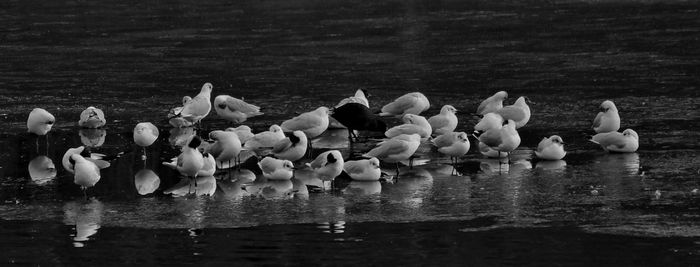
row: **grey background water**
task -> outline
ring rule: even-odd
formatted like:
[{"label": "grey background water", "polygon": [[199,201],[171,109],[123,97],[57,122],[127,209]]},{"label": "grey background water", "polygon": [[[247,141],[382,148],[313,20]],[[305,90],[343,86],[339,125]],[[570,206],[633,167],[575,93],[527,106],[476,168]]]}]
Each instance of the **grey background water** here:
[{"label": "grey background water", "polygon": [[[95,264],[282,263],[411,264],[544,265],[696,265],[700,257],[698,128],[699,110],[700,18],[697,1],[240,1],[209,1],[4,1],[0,3],[0,146],[0,227],[3,264],[91,265]],[[433,105],[424,115],[435,115],[444,103],[459,108],[460,130],[469,131],[477,119],[471,113],[482,99],[499,90],[507,90],[512,99],[524,94],[534,101],[531,122],[520,131],[524,141],[509,165],[485,159],[473,151],[456,166],[462,176],[453,176],[449,160],[425,149],[419,155],[431,162],[406,173],[398,183],[342,183],[338,192],[308,193],[298,184],[266,184],[268,191],[252,195],[222,173],[213,197],[181,198],[163,194],[182,179],[159,163],[177,154],[165,115],[185,95],[195,95],[204,82],[214,83],[214,95],[227,94],[243,98],[262,107],[265,114],[246,123],[257,131],[323,104],[330,106],[362,87],[371,92],[370,104],[375,109],[406,92],[423,91]],[[104,144],[92,151],[118,156],[86,199],[59,162],[67,148],[83,145],[77,124],[79,112],[89,105],[103,108],[109,121],[104,133]],[[614,99],[620,110],[623,128],[634,128],[640,135],[640,151],[632,154],[606,154],[585,139],[600,101]],[[561,134],[570,153],[562,162],[552,164],[534,161],[531,154],[541,137]],[[25,133],[26,115],[36,106],[55,114],[57,123],[46,139]],[[156,123],[162,136],[148,151],[146,163],[130,137],[134,125],[144,120]],[[139,195],[133,177],[144,168],[153,170],[161,182],[154,194]],[[33,179],[27,167],[47,158],[56,163],[57,177],[48,181]],[[231,126],[211,113],[198,134]],[[289,188],[302,190],[290,195]]]}]

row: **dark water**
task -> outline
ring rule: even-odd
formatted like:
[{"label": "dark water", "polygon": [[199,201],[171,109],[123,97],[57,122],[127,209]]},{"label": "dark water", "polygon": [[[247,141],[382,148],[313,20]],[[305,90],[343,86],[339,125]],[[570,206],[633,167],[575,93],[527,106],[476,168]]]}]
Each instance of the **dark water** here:
[{"label": "dark water", "polygon": [[[168,3],[153,1],[5,1],[0,4],[0,185],[1,264],[92,265],[119,260],[118,264],[275,263],[314,264],[331,263],[359,264],[588,265],[697,265],[700,259],[700,206],[699,111],[700,19],[697,2],[671,1],[293,1],[218,1],[175,1]],[[320,105],[332,105],[362,87],[371,92],[370,105],[376,109],[404,92],[423,91],[433,104],[426,116],[436,114],[444,103],[460,109],[458,130],[469,131],[477,119],[471,114],[480,100],[499,90],[507,90],[513,98],[524,94],[534,101],[532,120],[520,132],[523,142],[509,164],[483,158],[474,151],[460,161],[453,176],[449,160],[423,148],[418,154],[429,163],[407,170],[397,183],[358,183],[339,179],[337,191],[308,192],[303,183],[313,183],[302,170],[292,183],[256,183],[242,191],[243,178],[251,172],[218,174],[216,182],[206,181],[214,196],[174,197],[163,193],[183,185],[180,176],[160,164],[178,154],[165,115],[185,95],[195,95],[204,82],[214,83],[214,95],[229,94],[262,106],[264,115],[245,122],[257,131]],[[633,128],[640,134],[640,151],[630,154],[606,154],[585,139],[600,101],[612,99],[620,110],[623,128]],[[86,144],[113,159],[87,200],[60,164],[61,157],[68,148]],[[530,155],[542,136],[562,135],[569,153],[563,162],[538,162]],[[57,124],[46,138],[25,134],[26,116],[33,107],[43,107],[56,116]],[[162,135],[147,151],[148,160],[141,161],[141,149],[133,144],[131,130],[140,121],[154,121]],[[109,123],[104,132],[80,132],[77,126],[79,112],[91,105],[104,109]],[[231,126],[213,113],[205,119],[199,134]],[[51,161],[56,165],[56,178],[45,179],[40,167]],[[372,142],[341,151],[346,155],[368,150]],[[141,195],[147,184],[156,180],[160,181],[154,193]],[[331,136],[316,147],[335,143]],[[150,169],[155,176],[139,175]]]}]

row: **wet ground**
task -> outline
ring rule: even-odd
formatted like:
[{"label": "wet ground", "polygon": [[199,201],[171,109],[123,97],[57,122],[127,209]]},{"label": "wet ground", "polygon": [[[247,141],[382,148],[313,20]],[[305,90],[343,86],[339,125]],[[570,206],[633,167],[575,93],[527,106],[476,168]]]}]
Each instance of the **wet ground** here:
[{"label": "wet ground", "polygon": [[[0,235],[2,264],[83,265],[109,264],[266,263],[322,264],[331,262],[348,264],[599,265],[697,265],[700,259],[700,132],[700,75],[700,19],[697,2],[671,1],[423,1],[272,1],[235,3],[182,1],[166,4],[157,2],[7,1],[0,3],[0,147]],[[481,157],[474,149],[455,166],[425,146],[417,154],[428,163],[403,172],[395,182],[358,183],[339,178],[334,191],[318,192],[303,185],[317,183],[302,169],[290,183],[246,182],[258,172],[247,163],[242,171],[224,172],[200,182],[200,193],[214,196],[179,197],[185,179],[160,164],[177,155],[175,137],[194,133],[170,128],[165,114],[186,95],[195,95],[204,82],[214,83],[213,95],[230,94],[261,106],[265,115],[246,121],[256,132],[320,105],[333,105],[359,88],[367,88],[374,109],[409,91],[425,92],[433,106],[422,115],[435,115],[444,103],[460,109],[458,130],[470,131],[477,119],[473,113],[480,100],[502,89],[510,93],[509,103],[522,94],[532,100],[533,119],[520,132],[523,141],[509,164]],[[622,128],[632,128],[640,134],[640,151],[629,154],[608,154],[585,140],[601,101],[613,99],[621,112]],[[111,163],[86,199],[59,162],[67,148],[92,145],[92,151],[108,155]],[[554,134],[562,136],[570,153],[560,163],[533,160],[532,151],[542,137]],[[25,119],[33,107],[44,107],[58,119],[47,138],[26,134]],[[152,121],[162,132],[158,141],[144,152],[132,142],[132,128],[140,121]],[[76,126],[80,112],[89,105],[104,109],[109,123],[102,131],[83,131]],[[344,133],[333,132],[317,143],[317,153],[325,147],[339,147],[347,157],[371,148],[371,140],[349,149],[341,140]],[[232,126],[212,113],[195,134]]]}]

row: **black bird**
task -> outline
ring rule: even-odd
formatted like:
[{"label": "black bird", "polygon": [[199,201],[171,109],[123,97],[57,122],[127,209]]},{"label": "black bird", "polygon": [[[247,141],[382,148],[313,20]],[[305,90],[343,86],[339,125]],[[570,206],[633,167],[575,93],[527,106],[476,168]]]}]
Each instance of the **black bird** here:
[{"label": "black bird", "polygon": [[387,130],[387,124],[382,120],[367,107],[358,103],[347,103],[332,110],[331,116],[343,125],[348,128],[350,142],[353,142],[354,129],[355,130],[378,132],[383,132]]}]

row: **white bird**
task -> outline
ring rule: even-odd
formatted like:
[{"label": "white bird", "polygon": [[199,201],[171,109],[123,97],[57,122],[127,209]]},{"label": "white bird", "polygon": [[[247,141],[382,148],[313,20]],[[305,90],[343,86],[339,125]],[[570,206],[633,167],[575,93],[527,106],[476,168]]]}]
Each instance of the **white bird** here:
[{"label": "white bird", "polygon": [[620,119],[618,111],[614,103],[610,100],[606,100],[600,104],[600,111],[595,118],[592,127],[596,133],[617,132],[620,127]]},{"label": "white bird", "polygon": [[238,163],[237,159],[241,151],[241,143],[236,133],[227,131],[216,130],[209,133],[209,138],[210,138],[216,141],[206,149],[206,152],[211,153],[214,157],[218,163],[228,162],[230,167],[231,166],[230,162],[234,160],[237,165]]},{"label": "white bird", "polygon": [[381,176],[380,161],[375,157],[371,157],[373,158],[360,160],[350,161],[346,161],[344,165],[344,170],[353,180],[366,181],[378,181]]},{"label": "white bird", "polygon": [[217,114],[221,117],[227,120],[237,124],[241,123],[247,120],[248,118],[256,116],[263,115],[260,111],[260,107],[248,103],[243,100],[227,95],[220,95],[215,98],[214,103],[214,107]]},{"label": "white bird", "polygon": [[432,130],[431,125],[425,117],[419,115],[411,114],[407,114],[402,117],[404,124],[395,126],[387,130],[385,134],[388,138],[392,138],[398,136],[402,134],[418,134],[422,138],[426,138],[431,136]]},{"label": "white bird", "polygon": [[557,135],[553,135],[548,138],[543,138],[538,145],[537,149],[535,153],[538,158],[546,160],[561,160],[566,155],[566,151],[564,149],[564,143],[561,137]]},{"label": "white bird", "polygon": [[351,103],[358,103],[363,105],[368,108],[369,108],[369,104],[368,100],[366,96],[367,92],[363,89],[358,89],[355,94],[354,96],[348,97],[341,100],[335,107],[336,108],[337,108],[346,104]]},{"label": "white bird", "polygon": [[340,151],[336,150],[329,150],[318,155],[315,160],[310,163],[305,164],[312,169],[314,173],[324,184],[324,190],[325,188],[325,181],[331,181],[331,188],[333,188],[332,182],[343,170],[344,160]]},{"label": "white bird", "polygon": [[508,120],[507,124],[503,125],[500,129],[492,129],[488,130],[479,136],[479,141],[483,143],[487,146],[491,148],[500,152],[510,153],[517,148],[520,144],[521,140],[519,135],[515,127],[515,122],[512,120]]},{"label": "white bird", "polygon": [[250,139],[246,141],[244,145],[244,149],[253,151],[259,155],[264,155],[263,150],[270,149],[278,142],[284,139],[285,137],[283,130],[277,124],[270,126],[269,131],[261,132],[256,134]]},{"label": "white bird", "polygon": [[508,97],[508,94],[504,91],[500,91],[482,101],[477,109],[477,113],[480,115],[484,115],[488,113],[494,112],[502,108],[503,108],[503,103],[504,99]]},{"label": "white bird", "polygon": [[100,170],[98,166],[93,162],[89,161],[79,154],[73,154],[69,157],[75,162],[74,167],[74,184],[79,185],[84,192],[88,188],[94,186],[100,179]]},{"label": "white bird", "polygon": [[398,162],[404,161],[410,159],[419,147],[421,137],[417,134],[403,134],[393,138],[379,142],[376,147],[363,155],[363,156],[368,158],[375,157],[388,163],[396,163],[397,177],[399,173]]},{"label": "white bird", "polygon": [[193,98],[188,100],[187,98],[183,99],[183,106],[182,110],[175,115],[179,115],[188,121],[194,124],[200,121],[210,113],[211,107],[211,101],[210,99],[213,86],[211,83],[205,83],[202,87],[200,93]]},{"label": "white bird", "polygon": [[622,133],[618,132],[614,132],[600,133],[594,135],[590,141],[600,145],[605,150],[609,152],[620,152],[624,153],[633,152],[637,151],[639,144],[639,139],[638,135],[634,130],[630,129],[625,129]]},{"label": "white bird", "polygon": [[104,126],[106,122],[105,116],[102,110],[91,106],[80,113],[80,119],[78,123],[80,127],[87,128],[98,128]]},{"label": "white bird", "polygon": [[458,119],[456,115],[457,109],[450,105],[444,105],[441,109],[440,114],[430,117],[428,121],[432,129],[433,134],[438,135],[442,135],[451,132],[455,130],[458,124]]},{"label": "white bird", "polygon": [[264,157],[258,164],[264,177],[270,180],[288,180],[292,178],[293,174],[294,166],[292,162],[288,160],[277,159],[270,157]]},{"label": "white bird", "polygon": [[149,122],[143,122],[137,124],[134,129],[133,134],[133,138],[135,143],[141,147],[145,147],[149,146],[155,142],[159,135],[159,131],[156,126]]},{"label": "white bird", "polygon": [[249,140],[254,137],[254,133],[253,135],[252,130],[249,126],[244,125],[240,125],[240,126],[233,128],[231,127],[226,129],[226,131],[232,132],[236,133],[242,145],[243,144],[244,144]]},{"label": "white bird", "polygon": [[204,161],[202,153],[197,149],[201,143],[201,139],[197,136],[193,136],[187,146],[183,147],[181,152],[177,158],[177,169],[180,174],[187,177],[192,181],[194,181],[195,189],[197,185],[196,177],[199,172],[204,166]]},{"label": "white bird", "polygon": [[[203,165],[201,169],[196,173],[196,176],[199,177],[213,176],[216,170],[216,162],[215,157],[208,153],[206,153],[202,155],[203,157]],[[163,165],[171,168],[177,171],[178,162],[178,158],[172,158],[170,162],[162,162]]]},{"label": "white bird", "polygon": [[526,102],[529,99],[521,96],[516,100],[514,104],[502,108],[494,112],[502,116],[504,120],[513,120],[516,124],[516,129],[522,127],[527,124],[531,116],[531,111],[529,107]]},{"label": "white bird", "polygon": [[37,135],[46,135],[51,129],[55,122],[55,117],[47,111],[41,108],[34,108],[30,113],[27,120],[27,124],[28,132],[33,133]]},{"label": "white bird", "polygon": [[71,157],[73,154],[77,154],[81,155],[85,159],[94,163],[101,169],[109,167],[110,163],[106,161],[101,159],[103,155],[97,154],[85,154],[85,146],[81,146],[76,148],[69,148],[64,154],[62,158],[62,164],[65,170],[70,173],[74,173],[74,166],[75,162],[73,161]]},{"label": "white bird", "polygon": [[418,115],[429,108],[430,106],[428,99],[422,93],[418,92],[414,92],[403,95],[392,102],[387,104],[382,107],[381,111],[380,116],[402,116],[406,114],[414,114]]},{"label": "white bird", "polygon": [[[495,113],[486,113],[483,117],[474,127],[476,133],[482,133],[487,131],[491,129],[501,129],[504,121],[501,116]],[[478,146],[480,153],[490,158],[502,158],[507,156],[507,154],[493,149],[479,141]]]},{"label": "white bird", "polygon": [[307,151],[308,143],[308,139],[303,131],[299,131],[295,131],[287,137],[277,142],[274,146],[272,150],[273,155],[280,159],[284,159],[292,161],[296,161],[304,157]]},{"label": "white bird", "polygon": [[182,100],[182,104],[183,106],[176,107],[169,110],[169,112],[167,116],[169,120],[169,123],[174,127],[178,128],[189,127],[193,125],[194,124],[190,121],[184,118],[180,115],[184,107],[184,105],[192,100],[192,98],[188,96],[184,96]]},{"label": "white bird", "polygon": [[283,131],[288,132],[295,131],[299,130],[304,132],[307,138],[311,139],[315,138],[319,136],[328,128],[329,122],[329,108],[322,106],[313,111],[300,114],[300,115],[293,118],[285,121],[280,125]]},{"label": "white bird", "polygon": [[456,163],[456,158],[463,156],[468,153],[470,147],[470,143],[468,139],[468,135],[464,132],[448,132],[450,133],[443,134],[432,140],[433,145],[437,147],[437,151],[450,157],[452,165]]}]

